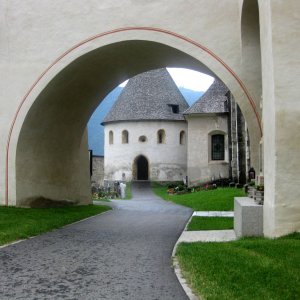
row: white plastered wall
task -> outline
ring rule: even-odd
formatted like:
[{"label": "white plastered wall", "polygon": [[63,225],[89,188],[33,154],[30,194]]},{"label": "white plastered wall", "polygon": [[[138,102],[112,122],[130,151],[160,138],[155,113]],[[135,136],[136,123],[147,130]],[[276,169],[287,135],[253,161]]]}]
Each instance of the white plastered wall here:
[{"label": "white plastered wall", "polygon": [[[141,122],[124,122],[110,123],[105,125],[104,170],[106,180],[124,180],[129,181],[136,178],[132,178],[134,161],[140,154],[147,158],[149,165],[149,179],[156,181],[181,181],[186,175],[186,165],[187,157],[186,144],[180,145],[179,140],[180,133],[183,129],[187,133],[187,126],[186,122],[174,122],[156,121],[152,122],[146,121]],[[157,132],[161,129],[165,130],[165,143],[157,144]],[[122,130],[127,130],[129,134],[129,144],[122,144]],[[109,131],[113,131],[113,144],[109,144]],[[140,136],[145,136],[147,140],[143,142],[138,141]],[[121,175],[125,173],[125,178]]]},{"label": "white plastered wall", "polygon": [[[188,169],[188,180],[191,185],[195,185],[211,181],[213,176],[216,180],[220,176],[223,178],[228,178],[229,174],[228,144],[228,123],[227,116],[215,115],[210,114],[208,115],[190,115],[186,117],[188,122],[188,159],[187,163]],[[210,142],[212,133],[215,134],[224,134],[225,140],[225,161],[212,161],[210,153],[211,148]]]},{"label": "white plastered wall", "polygon": [[263,98],[263,121],[264,135],[263,139],[264,153],[265,196],[264,213],[264,235],[274,237],[300,230],[300,178],[299,174],[300,166],[300,107],[298,83],[300,76],[300,52],[296,49],[300,49],[300,21],[299,16],[300,2],[296,0],[283,1],[275,1],[265,0],[260,2],[262,58]]}]

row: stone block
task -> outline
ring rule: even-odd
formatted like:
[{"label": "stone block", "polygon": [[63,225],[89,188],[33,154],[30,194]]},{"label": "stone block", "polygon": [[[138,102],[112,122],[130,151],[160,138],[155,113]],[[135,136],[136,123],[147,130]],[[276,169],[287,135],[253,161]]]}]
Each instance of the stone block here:
[{"label": "stone block", "polygon": [[256,236],[263,236],[263,206],[255,203],[254,199],[247,197],[234,197],[234,229],[237,237]]}]

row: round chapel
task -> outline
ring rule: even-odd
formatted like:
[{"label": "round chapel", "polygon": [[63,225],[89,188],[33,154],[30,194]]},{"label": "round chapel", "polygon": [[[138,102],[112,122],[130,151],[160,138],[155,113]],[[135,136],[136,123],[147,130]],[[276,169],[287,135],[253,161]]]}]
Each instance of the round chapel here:
[{"label": "round chapel", "polygon": [[180,181],[186,175],[187,169],[187,144],[186,146],[187,125],[183,113],[189,106],[166,69],[160,69],[147,72],[136,76],[130,79],[112,108],[105,118],[102,123],[105,127],[104,166],[105,180],[126,180]]}]

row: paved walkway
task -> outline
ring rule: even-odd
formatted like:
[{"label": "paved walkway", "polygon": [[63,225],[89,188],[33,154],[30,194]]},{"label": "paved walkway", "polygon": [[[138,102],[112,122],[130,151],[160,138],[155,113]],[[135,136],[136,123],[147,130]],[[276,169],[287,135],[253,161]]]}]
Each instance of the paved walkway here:
[{"label": "paved walkway", "polygon": [[22,242],[0,249],[0,299],[80,299],[139,300],[156,299],[163,300],[174,299],[183,300],[187,298],[173,271],[171,257],[173,247],[192,213],[190,209],[175,205],[164,201],[153,195],[147,184],[133,185],[134,199],[114,201],[110,203],[115,209],[104,214]]}]

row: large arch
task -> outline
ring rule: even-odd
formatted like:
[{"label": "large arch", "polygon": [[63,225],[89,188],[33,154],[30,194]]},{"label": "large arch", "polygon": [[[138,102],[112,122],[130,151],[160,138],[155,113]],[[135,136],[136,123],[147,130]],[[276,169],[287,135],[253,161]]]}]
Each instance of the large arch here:
[{"label": "large arch", "polygon": [[[37,80],[23,99],[14,118],[7,143],[6,182],[6,203],[21,205],[28,199],[41,196],[53,199],[66,199],[88,204],[90,197],[89,177],[85,130],[88,119],[103,97],[117,85],[126,79],[144,71],[164,67],[183,67],[196,70],[219,77],[231,90],[240,106],[248,123],[250,136],[252,143],[257,146],[261,137],[261,128],[259,112],[244,83],[230,67],[210,50],[191,40],[174,33],[159,29],[143,28],[127,28],[113,31],[90,38],[73,47],[56,60]],[[257,151],[251,151],[254,165],[258,165],[258,158]]]}]

